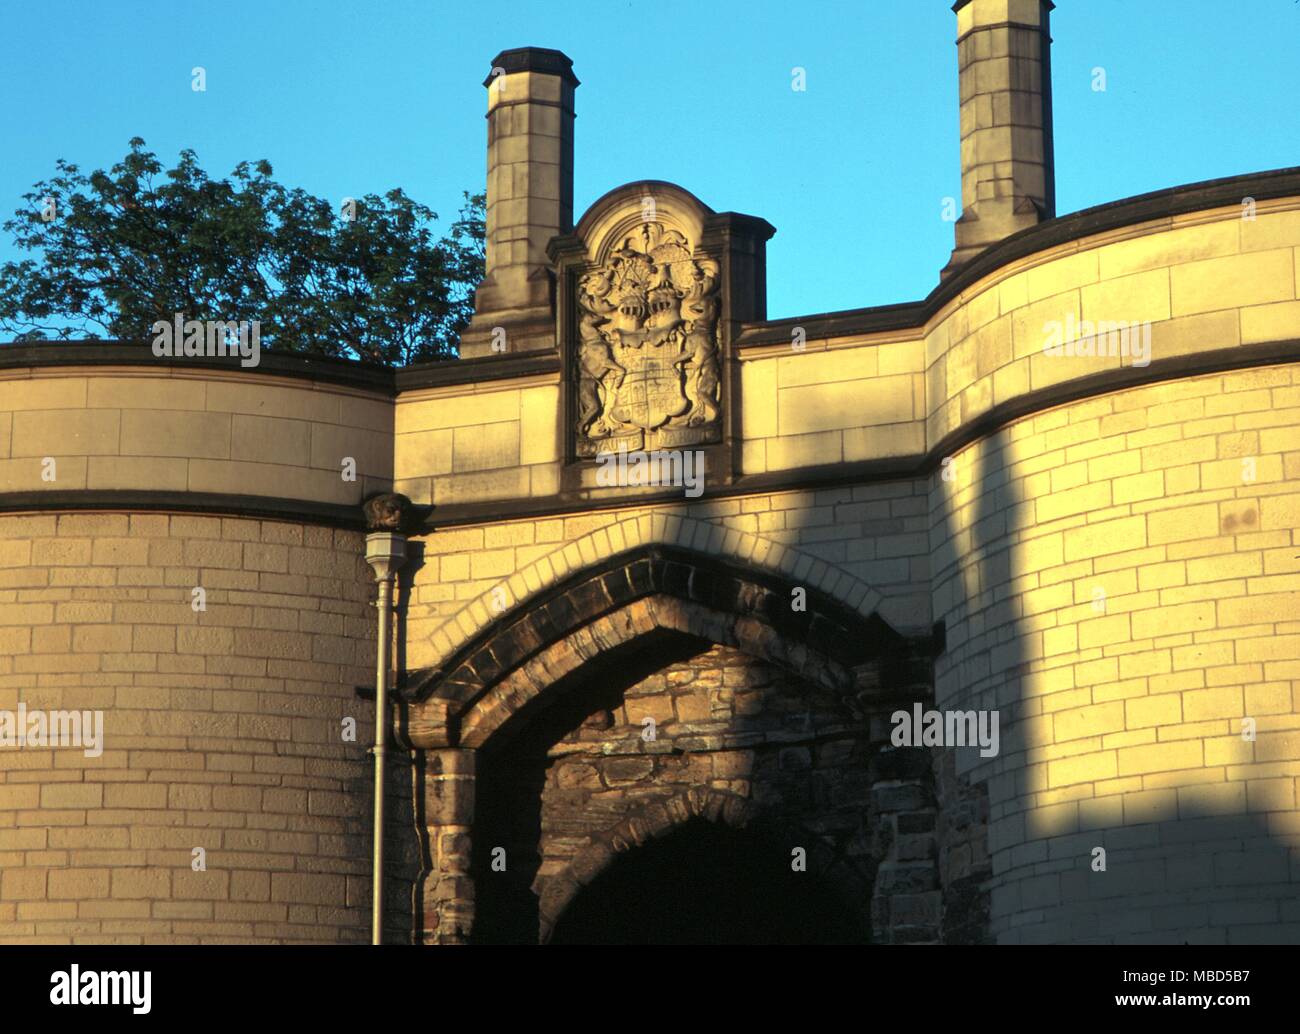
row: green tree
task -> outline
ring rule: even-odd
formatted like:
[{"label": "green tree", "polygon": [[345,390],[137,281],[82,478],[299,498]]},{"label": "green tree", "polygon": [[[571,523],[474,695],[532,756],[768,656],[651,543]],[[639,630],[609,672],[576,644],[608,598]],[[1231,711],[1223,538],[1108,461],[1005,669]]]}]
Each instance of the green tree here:
[{"label": "green tree", "polygon": [[153,324],[181,313],[189,320],[261,320],[261,344],[272,350],[354,358],[396,365],[455,355],[458,336],[472,313],[473,292],[484,271],[484,196],[465,194],[465,206],[445,237],[435,238],[432,227],[438,216],[397,189],[335,204],[275,182],[268,162],[239,163],[229,179],[211,180],[188,149],[169,170],[135,137],[125,158],[110,169],[83,174],[77,166],[59,159],[55,176],[34,186],[13,218],[3,224],[20,250],[40,256],[0,265],[0,331],[23,341],[59,338],[151,341]]}]

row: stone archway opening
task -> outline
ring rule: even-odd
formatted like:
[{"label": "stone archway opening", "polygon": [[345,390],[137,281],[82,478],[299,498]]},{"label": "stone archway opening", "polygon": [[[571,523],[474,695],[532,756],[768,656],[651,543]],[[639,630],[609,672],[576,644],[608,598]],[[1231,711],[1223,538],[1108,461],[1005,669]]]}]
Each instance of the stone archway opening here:
[{"label": "stone archway opening", "polygon": [[[644,726],[631,726],[625,716],[621,728],[614,728],[628,691],[673,663],[686,661],[708,647],[702,640],[663,629],[636,642],[624,644],[585,663],[582,667],[557,682],[548,696],[530,701],[482,753],[477,774],[473,874],[478,889],[474,938],[477,943],[536,943],[541,923],[538,890],[557,867],[547,863],[547,855],[585,842],[584,808],[591,776],[572,763],[582,757],[581,745],[596,742],[609,753],[600,758],[612,786],[606,783],[608,814],[613,815],[617,787],[640,776]],[[494,867],[504,857],[504,867]]]},{"label": "stone archway opening", "polygon": [[[869,728],[839,693],[730,646],[665,628],[594,658],[523,709],[480,756],[476,797],[473,878],[478,889],[474,939],[488,943],[550,942],[558,918],[577,906],[564,938],[593,943],[849,943],[866,941],[874,859],[865,778],[872,747]],[[677,894],[673,906],[646,917],[635,912],[637,882],[662,899]],[[605,910],[612,918],[602,934],[594,917]]]},{"label": "stone archway opening", "polygon": [[[887,715],[901,702],[928,698],[929,664],[918,643],[903,640],[878,618],[851,614],[832,599],[808,591],[807,609],[792,607],[790,589],[697,556],[654,549],[613,567],[584,574],[495,627],[420,685],[405,718],[413,740],[434,747],[423,798],[431,863],[422,887],[425,928],[441,943],[548,943],[571,907],[564,940],[765,943],[866,942],[899,926],[907,940],[932,939],[934,886],[933,807],[924,757],[907,766],[878,764],[887,745]],[[610,923],[605,932],[581,932],[584,912],[619,911],[628,879],[679,893],[672,923],[650,928],[638,915]],[[732,901],[728,919],[690,919],[722,900]],[[630,861],[652,842],[671,836],[672,844]],[[886,899],[901,895],[910,912],[895,915]],[[743,830],[779,831],[773,844]],[[727,828],[702,832],[696,818]]]},{"label": "stone archway opening", "polygon": [[750,828],[738,829],[696,817],[658,839],[617,857],[591,884],[578,893],[554,926],[549,944],[622,945],[802,945],[863,943],[867,935],[852,919],[855,903],[846,902],[836,888],[816,873],[795,869],[791,847],[781,837]]}]

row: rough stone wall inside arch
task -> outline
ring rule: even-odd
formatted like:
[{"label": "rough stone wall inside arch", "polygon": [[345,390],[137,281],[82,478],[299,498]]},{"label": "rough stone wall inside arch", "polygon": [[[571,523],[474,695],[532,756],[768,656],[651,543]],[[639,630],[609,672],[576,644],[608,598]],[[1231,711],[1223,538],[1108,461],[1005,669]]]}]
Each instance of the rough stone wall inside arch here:
[{"label": "rough stone wall inside arch", "polygon": [[[709,817],[717,821],[752,822],[781,831],[772,838],[771,858],[750,858],[752,866],[789,871],[796,848],[810,856],[815,878],[834,884],[863,941],[869,937],[871,888],[875,870],[867,763],[871,750],[869,726],[850,712],[843,699],[739,651],[680,635],[641,644],[616,672],[604,670],[580,681],[501,751],[484,757],[480,769],[480,823],[476,826],[481,936],[537,937],[537,924],[546,933],[570,898],[598,876],[616,855],[669,832],[692,812],[691,794],[714,793],[720,813]],[[506,847],[506,871],[493,871],[489,860],[495,847]],[[519,908],[521,884],[538,899],[529,912]],[[646,903],[626,900],[624,908],[639,909]],[[743,883],[749,870],[731,874]],[[757,907],[780,909],[774,900]],[[532,930],[515,929],[520,920]]]}]

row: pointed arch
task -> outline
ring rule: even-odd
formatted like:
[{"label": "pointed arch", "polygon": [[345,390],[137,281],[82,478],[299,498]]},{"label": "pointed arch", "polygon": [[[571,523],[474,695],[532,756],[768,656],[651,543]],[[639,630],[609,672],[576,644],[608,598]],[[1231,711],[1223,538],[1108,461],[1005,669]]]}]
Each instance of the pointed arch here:
[{"label": "pointed arch", "polygon": [[[654,633],[677,633],[743,650],[855,701],[875,696],[885,687],[928,682],[928,659],[875,613],[866,616],[819,588],[799,586],[769,571],[742,568],[713,553],[652,544],[620,551],[603,563],[583,568],[480,631],[441,667],[419,673],[404,689],[403,735],[416,748],[455,745],[479,749],[520,712],[587,663]],[[792,588],[806,590],[799,607],[793,606]]]},{"label": "pointed arch", "polygon": [[699,519],[656,512],[628,518],[597,529],[532,562],[465,605],[431,634],[431,668],[444,668],[492,625],[509,622],[514,616],[584,571],[610,562],[624,562],[653,546],[672,547],[717,559],[791,585],[817,591],[863,617],[873,616],[883,599],[880,593],[852,574],[792,546]]},{"label": "pointed arch", "polygon": [[[799,584],[781,566],[812,573],[812,559],[787,549],[766,564],[752,563],[757,537],[750,536],[749,562],[735,560],[736,548],[716,548],[727,531],[698,521],[678,521],[655,530],[672,542],[629,543],[620,537],[604,558],[572,556],[573,569],[534,587],[527,599],[476,632],[437,669],[425,670],[402,687],[399,734],[410,747],[473,758],[474,777],[426,783],[425,805],[430,816],[452,815],[451,804],[471,810],[429,822],[427,845],[460,844],[438,870],[448,889],[426,888],[426,923],[440,923],[447,894],[461,914],[474,915],[474,883],[467,882],[465,846],[495,828],[473,809],[494,798],[489,773],[513,774],[519,750],[530,751],[532,734],[548,735],[555,719],[563,723],[607,677],[615,683],[643,665],[660,662],[656,644],[695,650],[701,642],[729,646],[794,675],[820,701],[817,739],[871,743],[886,726],[885,716],[902,702],[930,697],[931,641],[905,638],[862,604],[871,596],[864,585],[846,599],[817,587],[806,575]],[[700,743],[701,752],[727,749],[728,730],[722,728]],[[848,842],[832,846],[831,869],[851,868]],[[516,889],[525,901],[535,892],[531,876]],[[520,800],[540,808],[541,792],[527,791]],[[798,609],[792,605],[793,588],[803,589]],[[821,582],[844,593],[838,577]],[[733,809],[747,809],[739,792]],[[810,858],[817,840],[809,832]],[[494,928],[484,912],[485,931]]]}]

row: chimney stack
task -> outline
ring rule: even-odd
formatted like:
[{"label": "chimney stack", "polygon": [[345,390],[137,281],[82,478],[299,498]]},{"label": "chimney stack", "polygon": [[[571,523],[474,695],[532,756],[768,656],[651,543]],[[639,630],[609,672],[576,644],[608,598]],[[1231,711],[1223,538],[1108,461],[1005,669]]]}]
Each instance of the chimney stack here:
[{"label": "chimney stack", "polygon": [[1055,4],[1049,0],[957,0],[958,38],[962,188],[962,214],[955,227],[955,250],[941,276],[945,277],[986,248],[1016,232],[1055,216],[1055,197],[1052,136],[1049,16]]},{"label": "chimney stack", "polygon": [[579,85],[568,57],[556,50],[528,47],[503,51],[496,56],[484,85],[488,88],[488,161],[486,207],[486,273],[475,294],[475,315],[461,338],[460,355],[467,358],[555,347],[553,290],[546,248],[552,236],[571,231],[573,222],[573,147],[574,89]]}]

